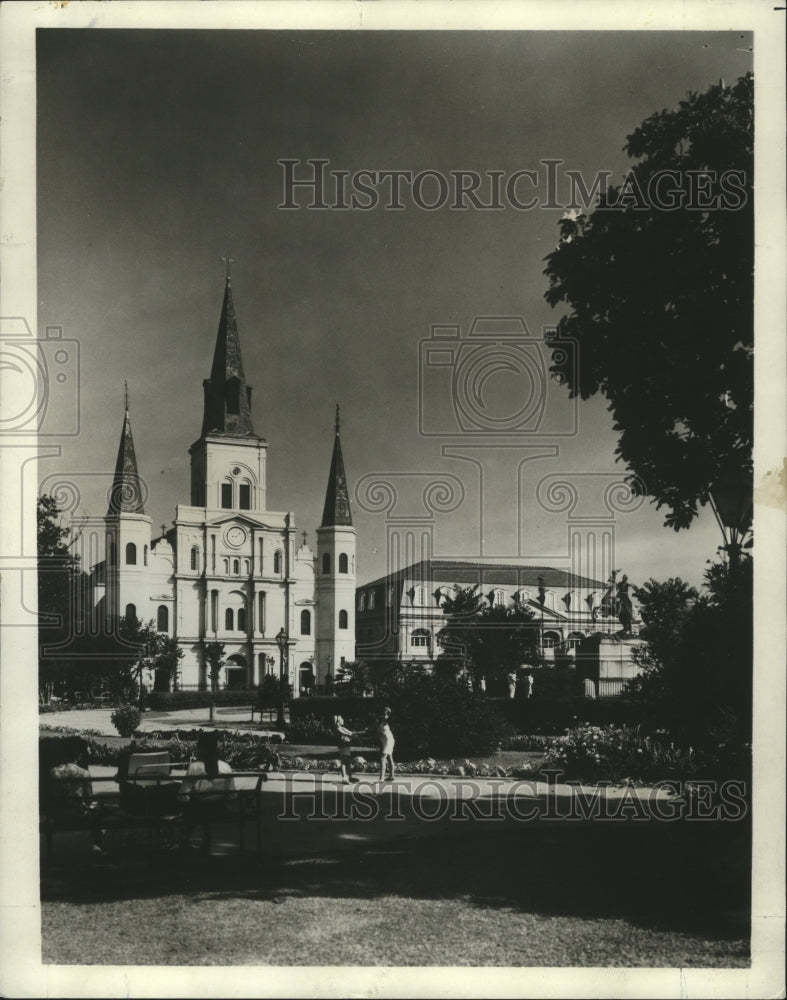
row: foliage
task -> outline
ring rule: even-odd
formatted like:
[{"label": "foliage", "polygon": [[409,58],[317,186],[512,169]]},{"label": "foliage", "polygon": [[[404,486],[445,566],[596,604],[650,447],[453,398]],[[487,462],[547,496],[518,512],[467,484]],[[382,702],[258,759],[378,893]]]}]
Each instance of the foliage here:
[{"label": "foliage", "polygon": [[336,686],[338,692],[355,696],[362,696],[366,693],[371,691],[371,678],[369,668],[364,661],[347,661],[341,664],[336,674]]},{"label": "foliage", "polygon": [[75,578],[79,571],[79,560],[71,553],[72,531],[62,523],[63,511],[55,498],[44,493],[37,498],[37,566],[39,625],[39,699],[46,703],[54,693],[65,693],[68,678],[67,663],[58,656],[56,647],[70,637],[73,609],[72,600]]},{"label": "foliage", "polygon": [[[559,335],[579,342],[578,364],[563,375],[571,395],[586,399],[600,392],[607,398],[620,436],[616,452],[634,475],[633,488],[668,509],[665,523],[676,530],[690,526],[718,478],[740,469],[745,481],[751,476],[753,393],[753,78],[749,73],[729,88],[720,83],[702,94],[691,94],[674,110],[657,112],[626,138],[626,153],[637,161],[621,187],[608,189],[591,215],[571,213],[560,222],[560,244],[546,259],[549,288],[544,295],[552,307],[565,302],[571,311],[558,322]],[[690,207],[684,202],[669,210],[657,203],[656,177],[673,170],[672,186],[697,184],[695,171],[703,171],[703,189],[727,206],[699,209],[696,189]]]},{"label": "foliage", "polygon": [[674,606],[675,588],[653,592],[653,607],[647,610],[652,622],[643,661],[643,675],[627,685],[626,694],[644,707],[651,725],[664,727],[683,743],[711,747],[723,743],[750,743],[752,730],[753,637],[752,616],[752,559],[745,558],[739,562],[710,564],[706,572],[703,593],[687,602],[686,610],[678,615],[679,624],[676,633],[663,624],[667,617],[657,597],[663,598],[668,610]]},{"label": "foliage", "polygon": [[112,712],[111,720],[121,737],[130,737],[138,730],[141,720],[141,714],[137,707],[127,705],[121,705]]},{"label": "foliage", "polygon": [[178,645],[177,641],[174,637],[160,633],[156,645],[156,653],[154,662],[157,678],[166,677],[167,690],[171,684],[176,692],[179,687],[179,663],[184,655],[183,650]]},{"label": "foliage", "polygon": [[609,725],[604,727],[583,724],[567,731],[565,735],[550,742],[542,765],[542,769],[555,769],[563,772],[561,780],[627,782],[694,778],[747,779],[750,768],[750,747],[745,751],[722,744],[710,752],[703,752],[691,747],[682,747],[667,739],[666,732],[655,736],[641,735],[639,729]]},{"label": "foliage", "polygon": [[209,682],[213,693],[217,692],[221,669],[224,665],[225,661],[224,657],[225,649],[225,644],[216,641],[205,644],[205,659],[208,666]]},{"label": "foliage", "polygon": [[437,641],[446,653],[446,659],[442,661],[440,673],[447,679],[456,674],[457,661],[464,662],[477,688],[481,677],[485,677],[489,693],[502,692],[506,684],[506,675],[524,662],[533,663],[537,658],[539,630],[534,614],[529,608],[521,604],[501,607],[487,604],[477,585],[466,588],[455,586],[453,594],[445,599],[442,611],[448,622],[437,634]]},{"label": "foliage", "polygon": [[444,755],[489,753],[497,748],[501,739],[510,733],[510,728],[501,715],[487,699],[470,691],[465,684],[431,675],[414,676],[390,693],[388,702],[393,711],[391,724],[396,740],[397,753],[406,756],[419,756],[427,753]]}]

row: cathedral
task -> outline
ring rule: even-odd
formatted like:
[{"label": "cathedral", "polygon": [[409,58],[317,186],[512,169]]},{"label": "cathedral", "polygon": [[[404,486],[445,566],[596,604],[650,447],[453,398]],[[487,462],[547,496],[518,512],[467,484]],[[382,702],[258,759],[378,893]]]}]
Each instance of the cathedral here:
[{"label": "cathedral", "polygon": [[230,281],[227,277],[210,377],[204,380],[204,409],[200,435],[190,448],[190,504],[177,504],[174,526],[153,538],[151,518],[146,514],[128,412],[126,408],[106,521],[104,561],[94,571],[94,608],[112,625],[124,616],[154,622],[158,631],[173,636],[184,653],[179,672],[180,688],[205,688],[210,682],[205,648],[214,641],[225,645],[220,687],[246,687],[259,684],[266,674],[287,674],[295,693],[335,675],[343,662],[354,660],[356,543],[340,441],[339,408],[321,526],[317,528],[317,554],[304,542],[298,546],[294,513],[267,509],[267,441],[253,430],[251,386],[246,383]]}]

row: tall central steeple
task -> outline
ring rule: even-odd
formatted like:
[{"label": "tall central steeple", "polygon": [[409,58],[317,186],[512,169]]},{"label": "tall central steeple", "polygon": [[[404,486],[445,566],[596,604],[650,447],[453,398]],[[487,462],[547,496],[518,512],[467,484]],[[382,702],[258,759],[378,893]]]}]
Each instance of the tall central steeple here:
[{"label": "tall central steeple", "polygon": [[231,290],[231,282],[228,274],[225,289],[210,378],[203,381],[204,393],[204,412],[201,435],[218,434],[241,437],[254,434],[251,413],[252,388],[246,384],[236,319]]},{"label": "tall central steeple", "polygon": [[336,526],[352,526],[349,497],[340,440],[340,429],[339,406],[336,405],[335,438],[332,458],[321,526],[325,527]]}]

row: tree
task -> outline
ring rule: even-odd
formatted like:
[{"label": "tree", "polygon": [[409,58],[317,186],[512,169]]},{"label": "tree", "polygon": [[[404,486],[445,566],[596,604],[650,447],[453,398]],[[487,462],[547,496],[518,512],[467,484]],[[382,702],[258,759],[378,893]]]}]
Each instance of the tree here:
[{"label": "tree", "polygon": [[225,662],[224,656],[225,650],[225,644],[216,641],[206,644],[205,649],[205,659],[208,666],[208,672],[211,690],[214,694],[217,690],[221,670]]},{"label": "tree", "polygon": [[184,655],[183,650],[178,645],[177,641],[174,637],[160,633],[156,646],[156,654],[154,660],[154,666],[158,675],[166,679],[168,691],[170,684],[176,692],[179,687],[179,663]]},{"label": "tree", "polygon": [[626,138],[625,151],[637,161],[620,186],[608,189],[590,216],[572,211],[560,223],[560,243],[546,259],[549,287],[544,296],[552,307],[565,302],[572,310],[558,322],[559,336],[578,341],[578,362],[573,370],[560,369],[572,397],[588,398],[600,392],[608,399],[619,440],[616,453],[627,465],[634,490],[669,509],[664,522],[676,530],[688,527],[708,500],[709,490],[732,471],[742,471],[744,485],[750,482],[753,413],[753,78],[749,73],[729,88],[722,83],[701,94],[689,94],[676,110],[656,112]]},{"label": "tree", "polygon": [[442,610],[448,620],[446,626],[438,632],[437,641],[445,651],[449,660],[464,660],[464,664],[476,683],[483,676],[491,688],[502,688],[506,674],[524,662],[532,662],[537,656],[539,629],[535,617],[530,609],[519,603],[509,606],[488,605],[479,591],[478,585],[468,588],[455,587],[453,594],[445,599]]},{"label": "tree", "polygon": [[627,685],[626,694],[645,705],[652,725],[664,726],[684,743],[718,749],[721,743],[739,744],[751,741],[752,683],[752,559],[747,557],[738,563],[720,562],[710,564],[705,573],[703,590],[700,594],[678,579],[659,584],[652,581],[635,594],[641,605],[647,645],[642,656],[643,674]]},{"label": "tree", "polygon": [[39,688],[41,700],[47,703],[56,689],[63,690],[68,684],[67,663],[57,657],[56,646],[64,642],[71,633],[72,618],[74,613],[73,598],[75,578],[79,572],[79,559],[71,553],[72,531],[62,523],[63,510],[52,495],[41,494],[37,501],[37,570],[39,625]]},{"label": "tree", "polygon": [[367,664],[363,661],[342,662],[336,676],[337,684],[342,688],[342,692],[355,696],[363,696],[371,686],[370,674]]}]

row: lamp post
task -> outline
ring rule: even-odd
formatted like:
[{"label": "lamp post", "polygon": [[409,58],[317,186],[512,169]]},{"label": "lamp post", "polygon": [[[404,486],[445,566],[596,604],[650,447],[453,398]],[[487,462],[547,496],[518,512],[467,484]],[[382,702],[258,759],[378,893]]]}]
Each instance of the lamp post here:
[{"label": "lamp post", "polygon": [[751,471],[741,468],[724,473],[709,490],[708,494],[711,506],[724,539],[723,550],[727,552],[731,569],[739,563],[743,540],[751,529],[753,498],[753,480]]},{"label": "lamp post", "polygon": [[286,683],[284,670],[285,654],[289,638],[283,626],[274,638],[279,648],[280,658],[279,697],[277,707],[277,715],[276,726],[280,729],[284,727],[284,684]]},{"label": "lamp post", "polygon": [[540,656],[543,667],[545,658],[544,655],[544,608],[546,593],[545,581],[543,575],[539,575],[537,579],[538,583],[538,601],[540,605],[541,612],[540,633]]}]

